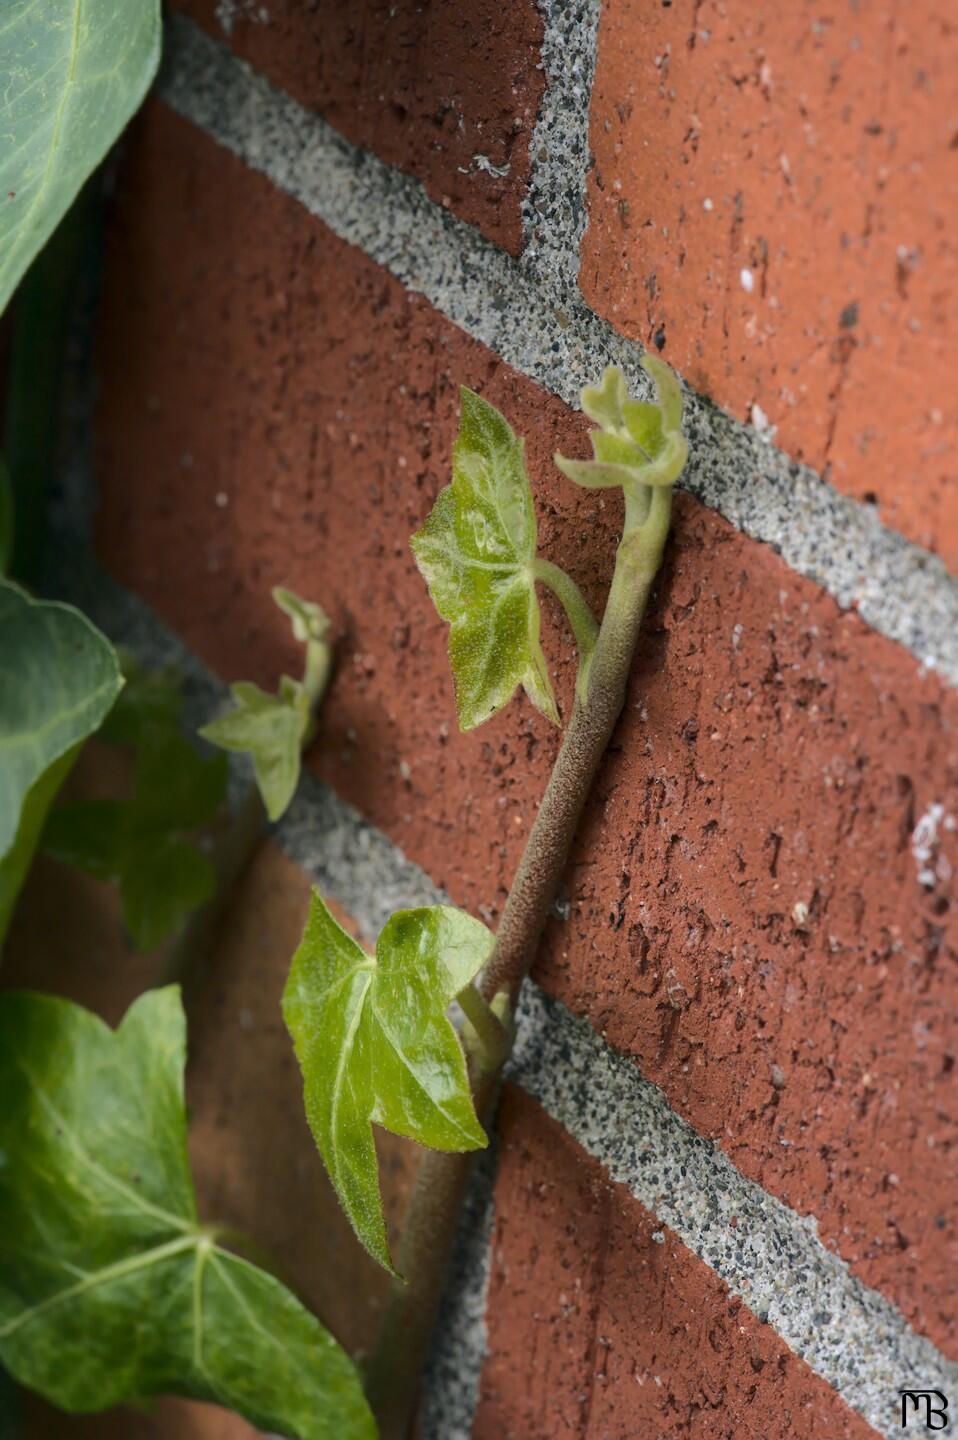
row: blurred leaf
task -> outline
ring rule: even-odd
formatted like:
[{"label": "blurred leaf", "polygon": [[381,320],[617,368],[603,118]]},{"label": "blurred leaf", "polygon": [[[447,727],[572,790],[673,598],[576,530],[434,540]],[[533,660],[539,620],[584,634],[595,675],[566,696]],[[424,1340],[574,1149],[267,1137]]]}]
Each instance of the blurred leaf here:
[{"label": "blurred leaf", "polygon": [[157,67],[161,45],[160,0],[83,0],[8,0],[3,9],[3,83],[0,92],[0,310],[4,311],[18,282],[76,196],[87,176],[101,161],[143,99]]},{"label": "blurred leaf", "polygon": [[532,498],[524,463],[523,444],[497,410],[477,395],[463,387],[460,429],[453,453],[453,480],[440,494],[423,528],[412,537],[412,549],[439,614],[451,624],[449,656],[455,682],[460,727],[466,731],[488,719],[507,703],[521,684],[533,702],[552,722],[559,723],[556,702],[540,643],[540,613],[533,573],[537,535]]},{"label": "blurred leaf", "polygon": [[270,695],[251,682],[238,682],[230,687],[236,707],[199,730],[202,737],[226,750],[248,753],[252,759],[257,783],[270,820],[275,821],[281,817],[293,797],[299,778],[302,746],[310,720],[309,702],[302,684],[283,676],[278,696]]},{"label": "blurred leaf", "polygon": [[463,1052],[446,1011],[451,1000],[475,976],[490,954],[495,938],[482,923],[453,907],[435,906],[394,913],[382,930],[373,959],[341,928],[315,889],[303,939],[293,958],[283,998],[283,1011],[303,1074],[307,1119],[341,1203],[361,1242],[384,1267],[392,1269],[383,1216],[371,1122],[440,1151],[469,1151],[488,1143],[475,1114]]},{"label": "blurred leaf", "polygon": [[129,681],[103,729],[104,738],[132,747],[135,753],[133,793],[130,799],[71,802],[56,809],[50,816],[41,838],[44,851],[101,879],[114,878],[119,882],[124,922],[138,950],[151,950],[177,931],[190,913],[214,895],[217,871],[208,857],[182,837],[211,822],[226,795],[227,767],[224,755],[203,756],[179,731],[178,718],[182,703],[178,677],[171,671],[145,672],[125,659]]},{"label": "blurred leaf", "polygon": [[294,638],[301,643],[306,643],[310,640],[319,640],[325,638],[330,626],[330,620],[323,608],[318,603],[305,600],[284,587],[275,587],[272,592],[273,601],[292,621]]},{"label": "blurred leaf", "polygon": [[0,1220],[0,1358],[13,1376],[67,1411],[85,1413],[170,1392],[229,1406],[262,1428],[309,1440],[372,1440],[376,1432],[353,1365],[334,1339],[277,1279],[218,1245],[216,1230],[199,1224],[187,1155],[183,1081],[186,1027],[177,988],[149,991],[134,1003],[116,1032],[80,1006],[48,996],[9,993],[0,998]]},{"label": "blurred leaf", "polygon": [[71,606],[32,600],[16,586],[0,580],[0,776],[0,942],[4,936],[20,886],[23,882],[48,810],[75,757],[80,743],[99,727],[123,684],[115,651],[97,629]]}]

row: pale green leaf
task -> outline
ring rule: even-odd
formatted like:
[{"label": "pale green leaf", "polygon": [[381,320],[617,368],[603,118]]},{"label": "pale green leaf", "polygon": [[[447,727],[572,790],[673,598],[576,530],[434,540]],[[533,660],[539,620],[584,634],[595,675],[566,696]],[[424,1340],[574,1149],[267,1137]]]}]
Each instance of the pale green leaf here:
[{"label": "pale green leaf", "polygon": [[129,682],[103,727],[104,738],[135,750],[133,793],[127,800],[74,801],[53,811],[41,837],[44,852],[100,878],[115,878],[119,883],[124,922],[138,950],[151,950],[178,930],[191,912],[213,896],[217,873],[210,859],[184,837],[212,821],[225,796],[227,769],[224,755],[201,755],[177,728],[180,708],[179,678],[172,672],[144,672],[125,658]]},{"label": "pale green leaf", "polygon": [[615,366],[609,366],[604,369],[601,385],[597,387],[587,386],[581,390],[581,409],[596,424],[606,430],[613,431],[623,427],[623,406],[628,398],[627,386],[621,370]]},{"label": "pale green leaf", "polygon": [[143,99],[157,67],[161,43],[160,0],[6,0],[0,11],[0,313],[4,310],[17,283],[68,208],[87,176],[101,161]]},{"label": "pale green leaf", "polygon": [[275,587],[272,592],[273,601],[292,621],[294,638],[303,643],[313,640],[320,640],[325,637],[330,627],[330,620],[323,608],[318,603],[305,600],[284,587]]},{"label": "pale green leaf", "polygon": [[252,759],[257,783],[270,820],[275,821],[284,813],[294,794],[299,778],[302,746],[310,721],[309,701],[302,684],[283,676],[279,695],[270,695],[251,682],[238,682],[231,686],[235,707],[198,731],[202,737],[226,750],[248,753]]},{"label": "pale green leaf", "polygon": [[656,403],[629,399],[622,372],[616,367],[606,368],[601,388],[585,387],[581,393],[583,411],[601,427],[590,434],[595,459],[587,461],[572,460],[557,454],[554,458],[559,469],[577,484],[589,488],[621,487],[634,493],[644,487],[672,486],[679,477],[687,459],[688,445],[681,429],[682,393],[676,377],[669,367],[657,357],[645,355],[640,364],[656,385]]},{"label": "pale green leaf", "polygon": [[47,811],[80,743],[101,725],[123,684],[115,652],[98,630],[75,609],[61,604],[34,601],[16,586],[0,580],[0,941],[5,931],[16,896],[28,868]]},{"label": "pale green leaf", "polygon": [[482,398],[463,387],[460,430],[453,449],[453,481],[440,494],[422,529],[412,537],[412,548],[439,614],[450,623],[449,657],[454,678],[460,727],[466,731],[488,719],[506,704],[520,685],[546,717],[558,724],[556,702],[540,642],[540,610],[535,591],[536,520],[524,459],[524,445],[497,410]]},{"label": "pale green leaf", "polygon": [[303,1074],[307,1118],[337,1194],[362,1243],[381,1264],[392,1269],[383,1216],[371,1122],[437,1150],[466,1152],[486,1145],[486,1137],[475,1115],[462,1048],[446,1012],[451,999],[475,976],[490,954],[494,938],[484,925],[453,907],[439,906],[396,912],[381,932],[373,959],[341,928],[314,889],[304,937],[293,958],[283,998],[283,1011]]},{"label": "pale green leaf", "polygon": [[89,1412],[167,1392],[208,1400],[242,1412],[254,1425],[304,1440],[371,1440],[376,1431],[352,1363],[332,1337],[277,1279],[219,1246],[215,1229],[199,1224],[187,1156],[183,1080],[186,1028],[178,990],[174,986],[141,996],[115,1032],[89,1012],[65,1000],[25,993],[0,996],[0,1360],[15,1377],[69,1412]]}]

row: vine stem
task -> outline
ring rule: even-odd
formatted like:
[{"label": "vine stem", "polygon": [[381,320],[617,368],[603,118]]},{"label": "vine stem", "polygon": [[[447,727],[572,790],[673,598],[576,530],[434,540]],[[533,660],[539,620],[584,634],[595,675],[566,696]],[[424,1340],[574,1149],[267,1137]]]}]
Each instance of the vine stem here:
[{"label": "vine stem", "polygon": [[[659,487],[642,496],[643,505],[626,505],[627,525],[617,552],[615,570],[603,620],[592,651],[586,684],[576,696],[573,713],[501,917],[494,951],[479,981],[479,993],[488,1002],[504,997],[512,1014],[563,875],[578,822],[624,702],[631,662],[650,591],[661,560],[671,513],[671,487]],[[366,1391],[379,1425],[380,1440],[408,1440],[424,1364],[473,1156],[426,1151],[421,1159],[398,1253],[398,1269],[407,1279],[392,1286],[376,1347],[366,1368]],[[473,1084],[477,1115],[487,1125],[492,1116],[504,1057],[475,1066]],[[629,527],[628,518],[642,511],[642,521]]]}]

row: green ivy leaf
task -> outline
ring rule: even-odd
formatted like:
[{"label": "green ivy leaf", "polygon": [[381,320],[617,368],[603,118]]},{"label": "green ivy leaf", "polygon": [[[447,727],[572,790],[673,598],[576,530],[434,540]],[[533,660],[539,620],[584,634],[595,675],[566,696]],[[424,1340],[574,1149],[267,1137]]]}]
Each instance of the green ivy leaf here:
[{"label": "green ivy leaf", "polygon": [[601,387],[585,387],[581,393],[583,411],[601,428],[590,434],[595,459],[588,461],[575,461],[556,454],[555,462],[560,470],[578,484],[588,488],[622,487],[633,492],[638,488],[674,485],[686,462],[689,448],[681,429],[683,400],[678,380],[669,367],[657,357],[645,355],[640,365],[654,381],[657,395],[656,403],[630,399],[622,372],[616,367],[606,367]]},{"label": "green ivy leaf", "polygon": [[320,605],[303,599],[281,586],[272,591],[274,602],[291,620],[294,637],[307,647],[304,679],[301,683],[285,675],[281,678],[278,695],[271,695],[250,682],[238,682],[230,687],[235,707],[200,729],[202,737],[226,750],[249,754],[253,763],[256,782],[270,821],[278,821],[293,798],[299,778],[303,748],[309,735],[313,708],[317,705],[328,678],[332,652],[325,639],[331,622]]},{"label": "green ivy leaf", "polygon": [[0,99],[0,313],[5,308],[21,276],[51,234],[86,179],[107,152],[141,102],[157,68],[161,43],[160,0],[15,0],[3,7],[3,82]]},{"label": "green ivy leaf", "polygon": [[494,937],[482,923],[452,907],[438,906],[396,912],[382,929],[373,959],[341,928],[314,889],[304,937],[293,958],[283,998],[283,1011],[303,1074],[307,1119],[339,1199],[361,1242],[384,1267],[392,1269],[383,1216],[371,1122],[434,1149],[459,1152],[481,1148],[488,1142],[474,1111],[462,1048],[446,1012],[451,999],[470,982],[491,953]]},{"label": "green ivy leaf", "polygon": [[0,580],[0,862],[0,937],[2,941],[48,810],[75,757],[81,742],[99,727],[124,683],[112,646],[80,612],[63,604],[33,601],[16,586]]},{"label": "green ivy leaf", "polygon": [[213,896],[218,878],[211,860],[183,837],[212,821],[224,798],[228,771],[224,755],[203,756],[181,733],[177,724],[182,703],[178,678],[171,671],[146,673],[127,659],[128,683],[102,730],[105,739],[135,748],[133,793],[130,799],[71,802],[52,812],[41,839],[44,851],[101,879],[118,880],[124,922],[138,950],[152,950],[179,929],[189,914]]},{"label": "green ivy leaf", "polygon": [[376,1431],[352,1363],[334,1339],[277,1279],[219,1246],[216,1230],[199,1224],[187,1155],[184,1099],[185,1021],[177,987],[149,992],[135,1002],[116,1032],[80,1006],[49,996],[11,993],[0,997],[0,1301],[0,1359],[13,1376],[67,1411],[85,1413],[170,1392],[214,1402],[241,1412],[255,1425],[305,1440],[372,1440]]},{"label": "green ivy leaf", "polygon": [[271,822],[279,819],[292,799],[299,779],[302,747],[310,721],[309,701],[302,684],[283,675],[279,695],[270,695],[251,682],[238,682],[231,686],[235,708],[202,728],[199,733],[204,738],[226,750],[249,753],[252,759],[257,783]]},{"label": "green ivy leaf", "polygon": [[557,705],[540,643],[540,613],[533,571],[537,540],[536,520],[524,459],[524,445],[494,406],[463,387],[460,429],[453,449],[453,481],[440,494],[422,529],[411,538],[413,552],[439,614],[451,624],[449,652],[461,729],[468,730],[488,719],[506,704],[520,685],[546,717],[558,724]]}]

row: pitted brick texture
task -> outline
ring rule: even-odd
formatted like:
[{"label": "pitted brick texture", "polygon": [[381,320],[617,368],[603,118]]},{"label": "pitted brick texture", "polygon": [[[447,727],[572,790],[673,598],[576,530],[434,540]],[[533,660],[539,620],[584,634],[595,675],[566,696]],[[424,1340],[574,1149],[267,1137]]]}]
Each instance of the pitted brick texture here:
[{"label": "pitted brick texture", "polygon": [[877,501],[882,519],[958,566],[958,416],[953,379],[958,367],[958,261],[952,220],[958,206],[952,78],[958,59],[958,26],[939,0],[763,7],[736,0],[676,0],[667,6],[642,0],[606,0],[601,23],[591,129],[595,163],[589,182],[590,223],[583,249],[581,282],[587,299],[619,329],[661,352],[694,386],[740,417],[776,426],[776,442],[854,497]]},{"label": "pitted brick texture", "polygon": [[[901,652],[688,497],[681,497],[671,550],[637,660],[629,705],[601,777],[566,885],[567,922],[552,929],[537,975],[634,1057],[695,1126],[718,1137],[745,1173],[822,1222],[823,1237],[942,1346],[955,1348],[948,1147],[953,1143],[949,967],[955,946],[946,867],[954,862],[955,698]],[[545,554],[567,562],[597,605],[611,568],[617,507],[569,487],[551,468],[551,450],[582,453],[583,422],[500,362],[180,121],[154,109],[132,149],[113,230],[101,346],[101,554],[224,676],[271,680],[297,658],[267,592],[280,581],[323,600],[337,625],[339,671],[312,760],[323,774],[459,901],[494,922],[555,752],[556,734],[521,704],[469,737],[456,734],[444,637],[406,547],[446,475],[461,381],[485,392],[527,436]],[[568,704],[574,669],[572,645],[549,606],[547,646]],[[943,807],[925,861],[916,854],[914,829]]]},{"label": "pitted brick texture", "polygon": [[534,0],[473,0],[466,6],[451,0],[360,0],[329,0],[311,5],[299,0],[268,0],[267,4],[214,0],[176,0],[176,6],[306,106],[321,114],[346,137],[420,179],[432,197],[514,254],[522,244],[521,206],[528,187],[530,135],[536,119],[544,83],[540,65],[542,23]]},{"label": "pitted brick texture", "polygon": [[876,1434],[718,1282],[717,1278],[622,1188],[609,1185],[598,1166],[530,1100],[510,1087],[503,1096],[488,1319],[490,1342],[472,1440],[553,1440],[560,1435],[582,1440],[633,1440],[637,1436],[724,1440],[778,1436],[804,1440],[825,1435],[864,1440]]}]

